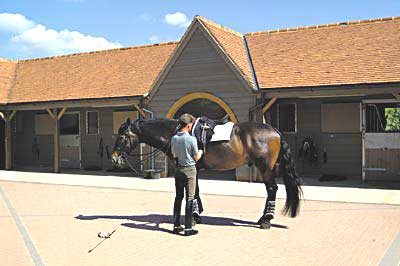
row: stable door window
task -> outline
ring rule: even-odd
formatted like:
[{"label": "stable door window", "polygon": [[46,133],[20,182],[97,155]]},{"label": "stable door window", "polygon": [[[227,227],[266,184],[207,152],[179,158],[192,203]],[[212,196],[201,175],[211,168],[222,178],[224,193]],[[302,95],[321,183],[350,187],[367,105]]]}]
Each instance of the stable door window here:
[{"label": "stable door window", "polygon": [[79,135],[79,113],[67,113],[63,115],[60,120],[60,134],[63,135]]},{"label": "stable door window", "polygon": [[371,133],[381,133],[400,132],[400,103],[380,103],[372,104],[366,104],[366,132]]}]

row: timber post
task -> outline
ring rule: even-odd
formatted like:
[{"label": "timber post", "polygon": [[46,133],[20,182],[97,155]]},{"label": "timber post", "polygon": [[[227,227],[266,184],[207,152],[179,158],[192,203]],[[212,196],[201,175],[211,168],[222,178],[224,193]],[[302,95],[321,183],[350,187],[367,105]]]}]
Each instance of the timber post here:
[{"label": "timber post", "polygon": [[53,125],[54,129],[53,133],[54,141],[54,155],[53,166],[55,174],[60,172],[60,120],[68,108],[64,107],[58,114],[58,112],[57,108],[56,108],[52,110],[50,109],[46,109],[52,119],[54,124]]},{"label": "timber post", "polygon": [[5,122],[5,169],[7,170],[11,170],[12,168],[12,130],[11,123],[14,116],[16,112],[16,110],[14,110],[8,115],[4,113],[0,112],[0,116]]}]

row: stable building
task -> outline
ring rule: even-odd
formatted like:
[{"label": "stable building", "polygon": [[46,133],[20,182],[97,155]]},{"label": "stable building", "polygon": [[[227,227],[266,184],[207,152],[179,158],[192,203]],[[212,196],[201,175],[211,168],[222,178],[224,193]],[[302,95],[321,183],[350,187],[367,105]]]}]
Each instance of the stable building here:
[{"label": "stable building", "polygon": [[[233,122],[251,121],[266,122],[278,128],[288,141],[296,158],[298,172],[304,176],[334,175],[367,180],[400,180],[400,17],[348,22],[242,34],[196,15],[179,42],[167,43],[29,60],[0,60],[0,108],[2,119],[0,125],[0,138],[6,140],[0,144],[0,159],[5,169],[36,166],[51,167],[57,172],[62,168],[88,168],[95,165],[104,169],[112,166],[107,156],[112,149],[118,127],[128,117],[163,117],[174,118],[185,112],[217,118],[228,114]],[[244,166],[238,169],[221,173],[213,171],[202,173],[210,178],[256,181],[254,170]],[[139,158],[131,160],[136,168],[158,168],[167,176],[172,167],[165,156],[159,156],[145,166],[139,164]],[[137,152],[142,152],[147,147],[141,147]],[[313,149],[308,149],[311,142]]]}]

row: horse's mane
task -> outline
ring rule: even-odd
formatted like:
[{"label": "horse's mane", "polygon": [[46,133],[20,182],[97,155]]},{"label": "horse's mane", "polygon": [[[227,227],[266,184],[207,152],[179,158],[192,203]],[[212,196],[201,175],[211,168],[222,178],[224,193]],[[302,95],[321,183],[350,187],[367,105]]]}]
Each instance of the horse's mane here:
[{"label": "horse's mane", "polygon": [[161,118],[140,118],[142,119],[138,119],[132,123],[133,127],[139,132],[142,132],[142,130],[141,126],[145,125],[154,126],[156,125],[160,127],[161,128],[166,128],[170,130],[175,128],[178,121],[177,119]]}]

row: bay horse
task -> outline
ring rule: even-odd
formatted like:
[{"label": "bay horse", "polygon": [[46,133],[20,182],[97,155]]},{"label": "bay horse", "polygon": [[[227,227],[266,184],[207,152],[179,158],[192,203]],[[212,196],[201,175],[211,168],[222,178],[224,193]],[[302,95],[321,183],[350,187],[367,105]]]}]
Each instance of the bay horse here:
[{"label": "bay horse", "polygon": [[[212,142],[208,144],[206,152],[196,166],[199,169],[228,170],[237,168],[247,163],[250,166],[254,164],[262,176],[267,192],[267,197],[264,210],[261,217],[257,222],[263,230],[271,227],[270,221],[274,218],[275,210],[276,193],[278,189],[275,179],[276,171],[282,175],[286,191],[286,201],[282,213],[291,217],[296,217],[299,211],[302,192],[299,178],[296,173],[294,161],[291,155],[291,150],[281,134],[278,130],[267,124],[251,122],[243,122],[234,125],[231,135],[230,140],[225,142]],[[170,147],[170,141],[172,136],[176,134],[179,122],[175,119],[139,119],[132,123],[129,119],[120,126],[112,155],[112,162],[117,166],[122,164],[126,155],[131,153],[139,143],[145,143],[165,153],[168,157],[172,159],[172,155]]]}]

